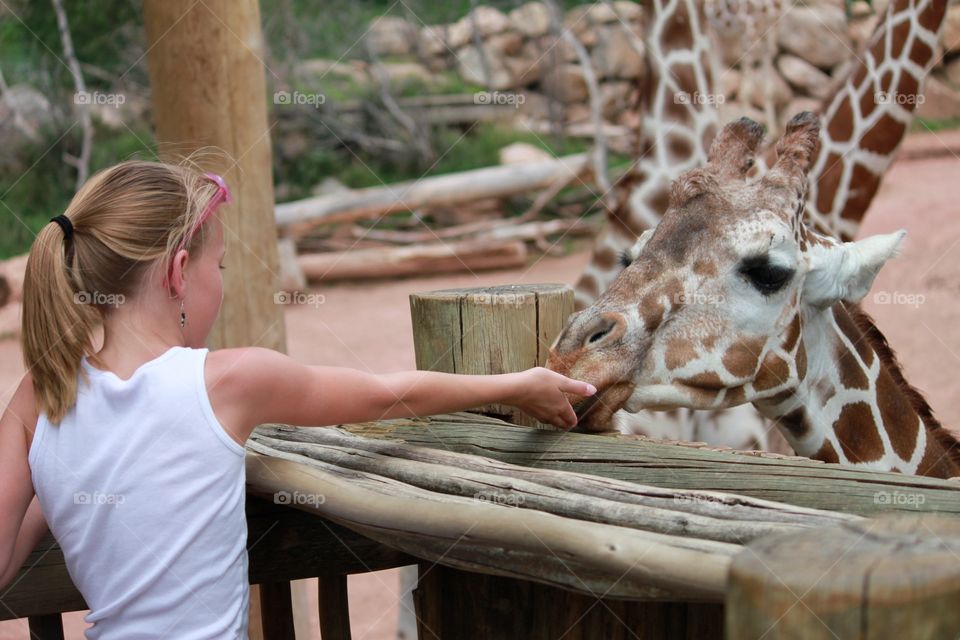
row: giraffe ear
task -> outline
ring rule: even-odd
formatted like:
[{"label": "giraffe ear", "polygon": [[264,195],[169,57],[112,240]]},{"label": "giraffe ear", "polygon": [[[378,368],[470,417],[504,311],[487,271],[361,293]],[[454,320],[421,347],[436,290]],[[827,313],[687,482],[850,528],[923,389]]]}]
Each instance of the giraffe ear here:
[{"label": "giraffe ear", "polygon": [[835,243],[811,246],[807,253],[810,266],[804,283],[803,302],[819,308],[829,307],[841,300],[854,303],[859,302],[869,291],[880,269],[897,251],[906,233],[905,229],[893,233],[872,236],[856,242]]},{"label": "giraffe ear", "polygon": [[711,145],[708,157],[708,162],[715,175],[724,180],[743,180],[753,166],[756,154],[764,135],[763,126],[745,116],[736,121],[728,124],[720,131]]}]

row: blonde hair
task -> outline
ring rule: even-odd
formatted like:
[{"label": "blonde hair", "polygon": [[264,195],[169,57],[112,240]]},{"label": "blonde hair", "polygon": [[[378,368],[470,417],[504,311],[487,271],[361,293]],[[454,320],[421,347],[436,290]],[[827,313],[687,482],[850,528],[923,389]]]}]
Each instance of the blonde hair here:
[{"label": "blonde hair", "polygon": [[[25,365],[31,373],[38,412],[44,412],[50,422],[58,424],[76,401],[78,372],[88,381],[79,359],[92,353],[94,333],[110,307],[103,301],[130,300],[155,267],[167,269],[180,245],[219,188],[192,166],[134,160],[115,165],[92,176],[77,192],[64,213],[75,229],[69,239],[58,224],[48,223],[36,236],[28,257],[23,288],[23,309],[21,341]],[[185,247],[193,257],[203,248],[203,234],[198,232]]]}]

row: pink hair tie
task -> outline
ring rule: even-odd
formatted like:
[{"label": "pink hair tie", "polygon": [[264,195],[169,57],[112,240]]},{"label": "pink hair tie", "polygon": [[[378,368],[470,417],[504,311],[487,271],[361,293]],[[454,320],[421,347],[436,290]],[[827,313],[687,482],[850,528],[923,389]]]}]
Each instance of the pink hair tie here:
[{"label": "pink hair tie", "polygon": [[[193,237],[204,223],[222,203],[229,203],[233,202],[232,196],[224,180],[220,175],[210,172],[204,174],[204,177],[208,179],[217,185],[218,189],[201,214],[181,241],[174,252],[174,255],[189,244]],[[169,283],[169,277],[172,273],[172,263],[167,276]]]}]

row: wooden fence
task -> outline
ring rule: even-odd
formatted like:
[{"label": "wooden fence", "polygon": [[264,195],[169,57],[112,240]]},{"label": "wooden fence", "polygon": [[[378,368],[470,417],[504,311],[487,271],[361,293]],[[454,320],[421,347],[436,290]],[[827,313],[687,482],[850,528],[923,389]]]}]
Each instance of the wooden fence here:
[{"label": "wooden fence", "polygon": [[[346,574],[417,564],[420,572],[415,598],[420,638],[957,638],[960,628],[960,489],[956,482],[861,470],[782,456],[759,456],[636,439],[559,432],[504,422],[525,420],[508,407],[490,406],[484,412],[376,422],[321,429],[263,424],[248,441],[250,581],[260,585],[264,638],[294,638],[289,581],[320,576],[320,615],[323,638],[350,638]],[[418,367],[473,373],[495,373],[541,364],[572,303],[567,287],[539,286],[439,292],[412,297]],[[62,637],[58,613],[86,608],[70,581],[55,543],[47,539],[31,557],[12,588],[0,595],[0,619],[30,616],[33,634],[41,639]],[[322,496],[322,500],[284,500],[281,492]]]}]

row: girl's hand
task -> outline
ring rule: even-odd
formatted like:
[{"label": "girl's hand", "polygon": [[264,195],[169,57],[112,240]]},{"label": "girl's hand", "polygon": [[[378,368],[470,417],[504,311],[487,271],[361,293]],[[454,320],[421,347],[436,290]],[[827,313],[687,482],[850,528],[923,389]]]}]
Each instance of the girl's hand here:
[{"label": "girl's hand", "polygon": [[565,394],[573,394],[586,397],[596,393],[596,389],[590,384],[569,378],[543,367],[536,367],[517,373],[518,383],[516,392],[511,398],[509,403],[542,422],[566,429],[570,429],[576,426],[578,420],[574,410]]}]

